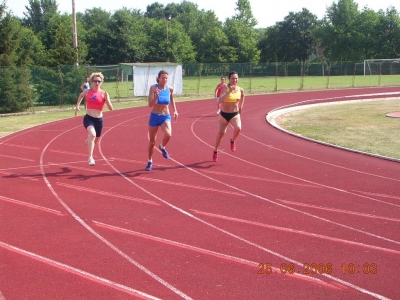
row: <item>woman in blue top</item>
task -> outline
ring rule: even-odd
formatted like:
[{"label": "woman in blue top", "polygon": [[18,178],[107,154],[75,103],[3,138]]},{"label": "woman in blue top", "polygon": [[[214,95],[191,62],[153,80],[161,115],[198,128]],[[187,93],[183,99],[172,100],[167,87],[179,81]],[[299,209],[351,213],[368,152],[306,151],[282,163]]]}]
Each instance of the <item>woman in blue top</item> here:
[{"label": "woman in blue top", "polygon": [[158,129],[160,126],[164,134],[163,137],[162,142],[159,146],[160,149],[164,158],[168,160],[169,155],[165,147],[172,135],[171,118],[169,110],[169,104],[172,104],[174,112],[174,118],[177,119],[178,115],[173,95],[173,87],[167,86],[168,76],[168,72],[164,70],[161,70],[156,78],[157,84],[151,86],[149,91],[148,102],[149,107],[152,107],[149,122],[149,135],[148,158],[148,162],[145,170],[151,171],[153,162],[152,160]]},{"label": "woman in blue top", "polygon": [[[85,79],[84,83],[80,86],[81,91],[83,92],[85,90],[89,90],[90,88],[90,78],[88,75]],[[84,98],[83,103],[85,107],[86,110],[86,102]]]}]

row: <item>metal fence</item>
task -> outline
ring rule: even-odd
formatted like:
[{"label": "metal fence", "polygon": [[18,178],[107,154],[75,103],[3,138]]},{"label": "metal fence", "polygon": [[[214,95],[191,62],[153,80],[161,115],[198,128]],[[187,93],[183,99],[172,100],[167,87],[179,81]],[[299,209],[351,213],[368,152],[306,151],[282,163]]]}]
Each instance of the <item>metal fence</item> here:
[{"label": "metal fence", "polygon": [[[364,76],[364,62],[332,62],[324,63],[308,61],[304,63],[299,62],[289,63],[285,62],[275,63],[210,63],[182,64],[183,74],[183,89],[185,97],[212,97],[216,85],[219,81],[220,76],[226,75],[232,70],[238,71],[240,79],[240,85],[246,89],[246,93],[266,93],[290,90],[341,88],[387,86],[398,86],[400,82],[400,63],[389,61],[376,62],[368,64],[370,76]],[[102,72],[105,77],[104,87],[115,101],[121,101],[134,98],[132,74],[125,74],[117,64],[107,66],[60,66],[52,68],[46,67],[22,67],[26,72],[15,72],[15,74],[23,73],[25,76],[8,76],[7,84],[16,86],[25,85],[30,87],[28,104],[33,105],[51,105],[55,106],[74,105],[80,92],[80,87],[85,77],[94,72]],[[9,73],[19,69],[16,67],[0,67],[0,79],[5,71]],[[7,97],[0,85],[0,107],[8,102],[1,98]]]}]

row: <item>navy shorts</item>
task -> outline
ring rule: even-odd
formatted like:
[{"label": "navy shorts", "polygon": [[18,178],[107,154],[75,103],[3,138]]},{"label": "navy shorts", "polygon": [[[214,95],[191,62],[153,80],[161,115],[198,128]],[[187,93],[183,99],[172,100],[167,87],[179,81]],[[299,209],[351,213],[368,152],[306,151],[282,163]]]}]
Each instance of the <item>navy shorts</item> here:
[{"label": "navy shorts", "polygon": [[83,119],[83,124],[85,128],[92,126],[94,127],[96,133],[96,137],[100,137],[102,132],[103,126],[103,117],[99,118],[95,118],[90,116],[86,114]]},{"label": "navy shorts", "polygon": [[149,126],[157,127],[161,125],[165,122],[171,122],[171,118],[170,114],[161,114],[151,113],[150,116],[149,122]]}]

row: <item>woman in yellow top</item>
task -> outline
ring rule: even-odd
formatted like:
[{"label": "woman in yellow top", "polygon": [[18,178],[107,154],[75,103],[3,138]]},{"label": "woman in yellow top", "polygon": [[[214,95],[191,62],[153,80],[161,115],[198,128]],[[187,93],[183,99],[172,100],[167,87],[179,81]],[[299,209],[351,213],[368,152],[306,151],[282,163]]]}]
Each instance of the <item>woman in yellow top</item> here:
[{"label": "woman in yellow top", "polygon": [[219,120],[219,128],[218,133],[216,137],[216,141],[213,156],[213,160],[214,162],[218,161],[218,151],[223,137],[227,130],[229,123],[234,127],[233,135],[230,141],[231,151],[234,152],[236,151],[236,139],[240,133],[241,129],[241,119],[240,115],[242,112],[244,101],[245,96],[243,88],[242,88],[237,85],[238,81],[238,74],[235,70],[229,73],[229,83],[226,88],[222,89],[221,95],[219,96],[218,101],[221,105],[221,110]]}]

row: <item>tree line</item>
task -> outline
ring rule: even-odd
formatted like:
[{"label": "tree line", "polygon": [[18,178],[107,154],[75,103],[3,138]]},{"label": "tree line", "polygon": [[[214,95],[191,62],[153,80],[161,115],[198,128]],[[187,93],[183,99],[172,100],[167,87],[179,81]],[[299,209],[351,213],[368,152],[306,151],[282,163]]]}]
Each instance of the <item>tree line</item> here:
[{"label": "tree line", "polygon": [[[376,12],[366,7],[360,9],[354,0],[340,0],[327,8],[324,18],[319,19],[306,8],[298,12],[291,12],[281,21],[267,28],[256,28],[257,22],[253,15],[249,0],[237,0],[234,15],[223,22],[219,21],[214,11],[199,9],[197,4],[187,1],[165,5],[155,2],[147,7],[146,11],[124,8],[118,9],[112,13],[100,8],[87,9],[84,13],[76,13],[76,30],[78,38],[78,48],[73,47],[73,18],[70,14],[58,12],[57,0],[29,0],[22,18],[16,17],[7,7],[7,1],[3,0],[0,6],[0,112],[4,112],[4,107],[11,106],[13,111],[23,109],[39,91],[22,84],[23,80],[32,81],[30,67],[55,67],[76,65],[112,65],[124,62],[160,62],[164,61],[180,63],[240,63],[247,62],[255,64],[262,62],[303,62],[311,58],[321,63],[332,61],[354,61],[375,58],[398,58],[400,54],[400,17],[395,6]],[[61,80],[59,70],[49,75],[57,80]],[[52,72],[41,69],[39,73]],[[19,99],[17,103],[11,99]]]},{"label": "tree line", "polygon": [[57,0],[30,0],[23,18],[16,18],[7,8],[5,0],[0,6],[0,32],[2,39],[0,51],[1,58],[1,66],[20,66],[27,65],[54,66],[75,64],[77,56],[80,64],[104,65],[117,64],[123,62],[153,62],[167,61],[181,63],[194,63],[280,62],[305,61],[313,54],[318,60],[349,61],[377,58],[397,58],[400,54],[400,15],[394,7],[376,12],[366,7],[360,10],[357,3],[352,0],[340,0],[327,8],[325,17],[320,20],[306,8],[298,12],[291,12],[281,21],[267,28],[256,28],[257,22],[253,15],[249,0],[237,0],[235,10],[236,14],[223,22],[219,21],[214,11],[200,10],[197,5],[189,1],[164,5],[156,2],[148,6],[145,12],[135,9],[122,8],[112,13],[99,8],[88,9],[83,13],[77,13],[78,54],[73,47],[73,27],[72,16],[66,13],[59,14]]}]

